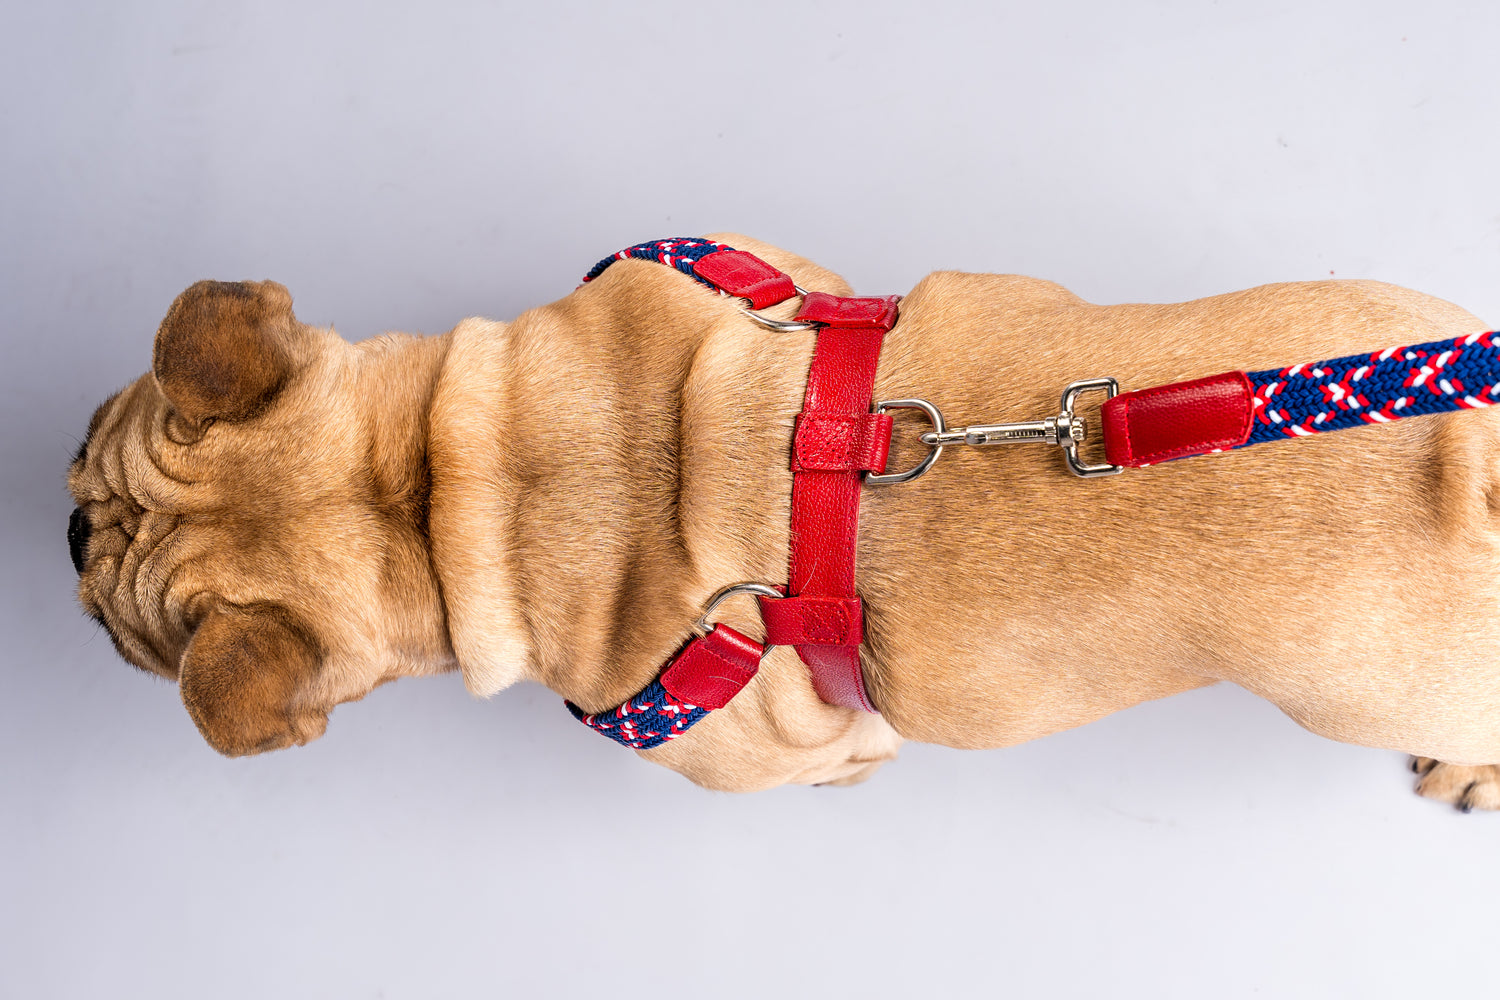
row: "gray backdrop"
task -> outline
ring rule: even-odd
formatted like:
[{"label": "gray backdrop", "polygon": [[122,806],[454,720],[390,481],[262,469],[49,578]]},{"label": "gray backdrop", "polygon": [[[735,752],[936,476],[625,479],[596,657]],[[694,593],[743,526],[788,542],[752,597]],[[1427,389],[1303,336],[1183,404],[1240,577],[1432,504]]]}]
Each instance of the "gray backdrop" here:
[{"label": "gray backdrop", "polygon": [[1400,755],[1323,742],[1236,688],[1207,689],[1007,751],[965,753],[917,745],[860,789],[785,789],[743,798],[705,792],[581,729],[546,690],[526,686],[480,703],[453,677],[393,685],[338,711],[321,743],[257,759],[221,760],[197,736],[172,687],[130,670],[77,609],[65,544],[64,466],[96,402],[147,367],[154,328],[174,294],[196,278],[276,278],[292,288],[300,317],[360,339],[386,329],[440,332],[471,313],[502,318],[561,295],[602,254],[642,239],[734,228],[812,256],[869,293],[901,292],[934,268],[1038,274],[1099,302],[1180,300],[1275,280],[1370,276],[1424,289],[1500,322],[1500,89],[1494,65],[1500,10],[1494,3],[1327,2],[629,4],[7,3],[0,32],[0,302],[6,357],[0,375],[3,565],[0,738],[0,991],[7,997],[436,997],[655,995],[1404,996],[1493,991],[1499,822],[1415,799]]}]

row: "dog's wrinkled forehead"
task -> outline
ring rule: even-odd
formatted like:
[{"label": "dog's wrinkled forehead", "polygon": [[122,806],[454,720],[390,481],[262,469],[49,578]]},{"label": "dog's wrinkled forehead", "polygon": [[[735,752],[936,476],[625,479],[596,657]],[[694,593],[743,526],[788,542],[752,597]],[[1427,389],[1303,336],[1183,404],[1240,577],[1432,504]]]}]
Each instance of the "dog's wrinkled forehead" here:
[{"label": "dog's wrinkled forehead", "polygon": [[[294,376],[302,330],[291,313],[290,295],[276,283],[199,282],[175,300],[156,336],[152,370],[98,407],[69,472],[68,485],[77,507],[68,525],[69,549],[80,576],[79,597],[86,611],[104,623],[126,660],[164,676],[176,676],[177,662],[195,616],[194,597],[211,590],[253,590],[249,580],[237,580],[233,555],[246,538],[262,548],[275,541],[276,531],[255,524],[287,515],[286,504],[278,500],[279,473],[288,463],[287,449],[257,425]],[[209,550],[217,554],[227,581],[224,587],[191,581],[190,565]]]},{"label": "dog's wrinkled forehead", "polygon": [[156,477],[171,475],[158,466],[159,450],[151,439],[153,427],[164,427],[171,409],[149,374],[139,378],[100,405],[91,418],[88,431],[69,469],[68,487],[79,508],[114,499],[126,500],[136,507],[159,506],[169,499],[166,495],[157,500]]}]

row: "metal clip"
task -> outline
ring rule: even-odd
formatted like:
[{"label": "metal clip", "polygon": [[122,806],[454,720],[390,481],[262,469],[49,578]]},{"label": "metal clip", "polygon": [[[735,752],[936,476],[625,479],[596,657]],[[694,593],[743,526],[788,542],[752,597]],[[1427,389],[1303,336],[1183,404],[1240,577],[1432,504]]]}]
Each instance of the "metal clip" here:
[{"label": "metal clip", "polygon": [[1087,438],[1087,423],[1073,411],[1077,396],[1086,391],[1105,391],[1110,399],[1119,393],[1118,381],[1110,376],[1071,382],[1061,396],[1061,412],[1056,416],[1035,421],[973,426],[948,429],[939,410],[925,399],[908,399],[884,401],[877,404],[875,413],[911,408],[924,410],[934,429],[922,434],[919,439],[933,450],[918,465],[903,473],[867,476],[865,481],[876,486],[909,482],[924,474],[939,457],[943,447],[962,445],[981,446],[1018,443],[1042,443],[1063,447],[1068,467],[1076,476],[1088,478],[1118,474],[1124,467],[1110,464],[1089,465],[1078,458],[1077,446]]},{"label": "metal clip", "polygon": [[1083,441],[1086,437],[1086,422],[1067,411],[1056,417],[1049,417],[1039,421],[1021,422],[990,425],[977,425],[940,431],[925,432],[920,437],[922,443],[932,446],[961,445],[983,446],[1011,443],[1043,443],[1062,446]]}]

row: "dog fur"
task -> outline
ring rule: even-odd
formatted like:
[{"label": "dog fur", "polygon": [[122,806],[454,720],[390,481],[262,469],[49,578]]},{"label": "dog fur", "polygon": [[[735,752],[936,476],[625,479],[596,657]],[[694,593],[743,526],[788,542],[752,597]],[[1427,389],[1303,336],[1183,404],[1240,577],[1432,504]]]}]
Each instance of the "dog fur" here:
[{"label": "dog fur", "polygon": [[[193,285],[172,305],[156,337],[153,370],[98,408],[68,483],[88,527],[78,595],[132,664],[178,682],[186,708],[210,745],[231,756],[304,743],[322,734],[330,710],[393,678],[458,671],[475,695],[534,680],[592,711],[614,706],[644,686],[683,640],[709,593],[730,582],[785,580],[791,479],[787,453],[815,335],[767,332],[681,274],[655,264],[625,260],[565,298],[504,323],[470,318],[440,337],[387,335],[357,344],[295,320],[288,291],[273,282]],[[1422,754],[1422,792],[1466,806],[1500,806],[1500,632],[1497,613],[1500,416],[1486,410],[1416,419],[1078,481],[1053,448],[950,449],[920,481],[863,490],[857,568],[867,615],[863,663],[878,716],[822,704],[793,650],[776,648],[745,692],[679,739],[641,754],[708,787],[737,790],[863,780],[907,738],[966,748],[1010,746],[1189,688],[1230,680],[1268,699],[1309,730],[1337,740]],[[1274,285],[1182,304],[1093,306],[1051,282],[1016,276],[933,273],[909,292],[881,353],[875,398],[927,397],[955,424],[1030,419],[1054,413],[1060,388],[1074,379],[1114,374],[1126,389],[1474,333],[1485,324],[1451,304],[1386,284],[1348,281]],[[738,235],[723,235],[815,289],[848,295],[843,280],[804,259]],[[898,416],[890,468],[907,468],[923,453],[916,420]],[[726,603],[720,619],[754,636],[759,621],[750,600]]]}]

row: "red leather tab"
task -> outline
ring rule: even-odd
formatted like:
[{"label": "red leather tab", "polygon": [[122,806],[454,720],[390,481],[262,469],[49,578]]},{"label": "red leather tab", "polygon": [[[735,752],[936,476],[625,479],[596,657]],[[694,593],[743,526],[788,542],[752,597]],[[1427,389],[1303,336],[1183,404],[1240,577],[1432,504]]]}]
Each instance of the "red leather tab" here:
[{"label": "red leather tab", "polygon": [[795,472],[808,471],[859,471],[884,472],[889,453],[893,418],[888,414],[837,415],[814,413],[802,413],[796,419],[791,469]]},{"label": "red leather tab", "polygon": [[723,708],[756,675],[765,647],[724,625],[717,625],[705,636],[693,638],[660,677],[660,683],[674,698],[686,703],[709,709]]},{"label": "red leather tab", "polygon": [[1173,459],[1237,447],[1247,440],[1251,430],[1253,390],[1244,372],[1230,372],[1201,379],[1124,393],[1106,401],[1101,411],[1107,461],[1118,466],[1139,467]]},{"label": "red leather tab", "polygon": [[843,297],[821,292],[809,292],[804,298],[801,309],[793,320],[815,322],[838,328],[873,328],[888,332],[897,321],[900,296],[872,297]]},{"label": "red leather tab", "polygon": [[793,297],[796,293],[792,278],[751,254],[743,251],[728,249],[709,254],[697,260],[692,266],[698,275],[728,294],[750,299],[753,309],[759,310]]},{"label": "red leather tab", "polygon": [[863,640],[863,618],[860,598],[801,596],[777,599],[759,598],[767,645],[823,645],[857,647]]}]

